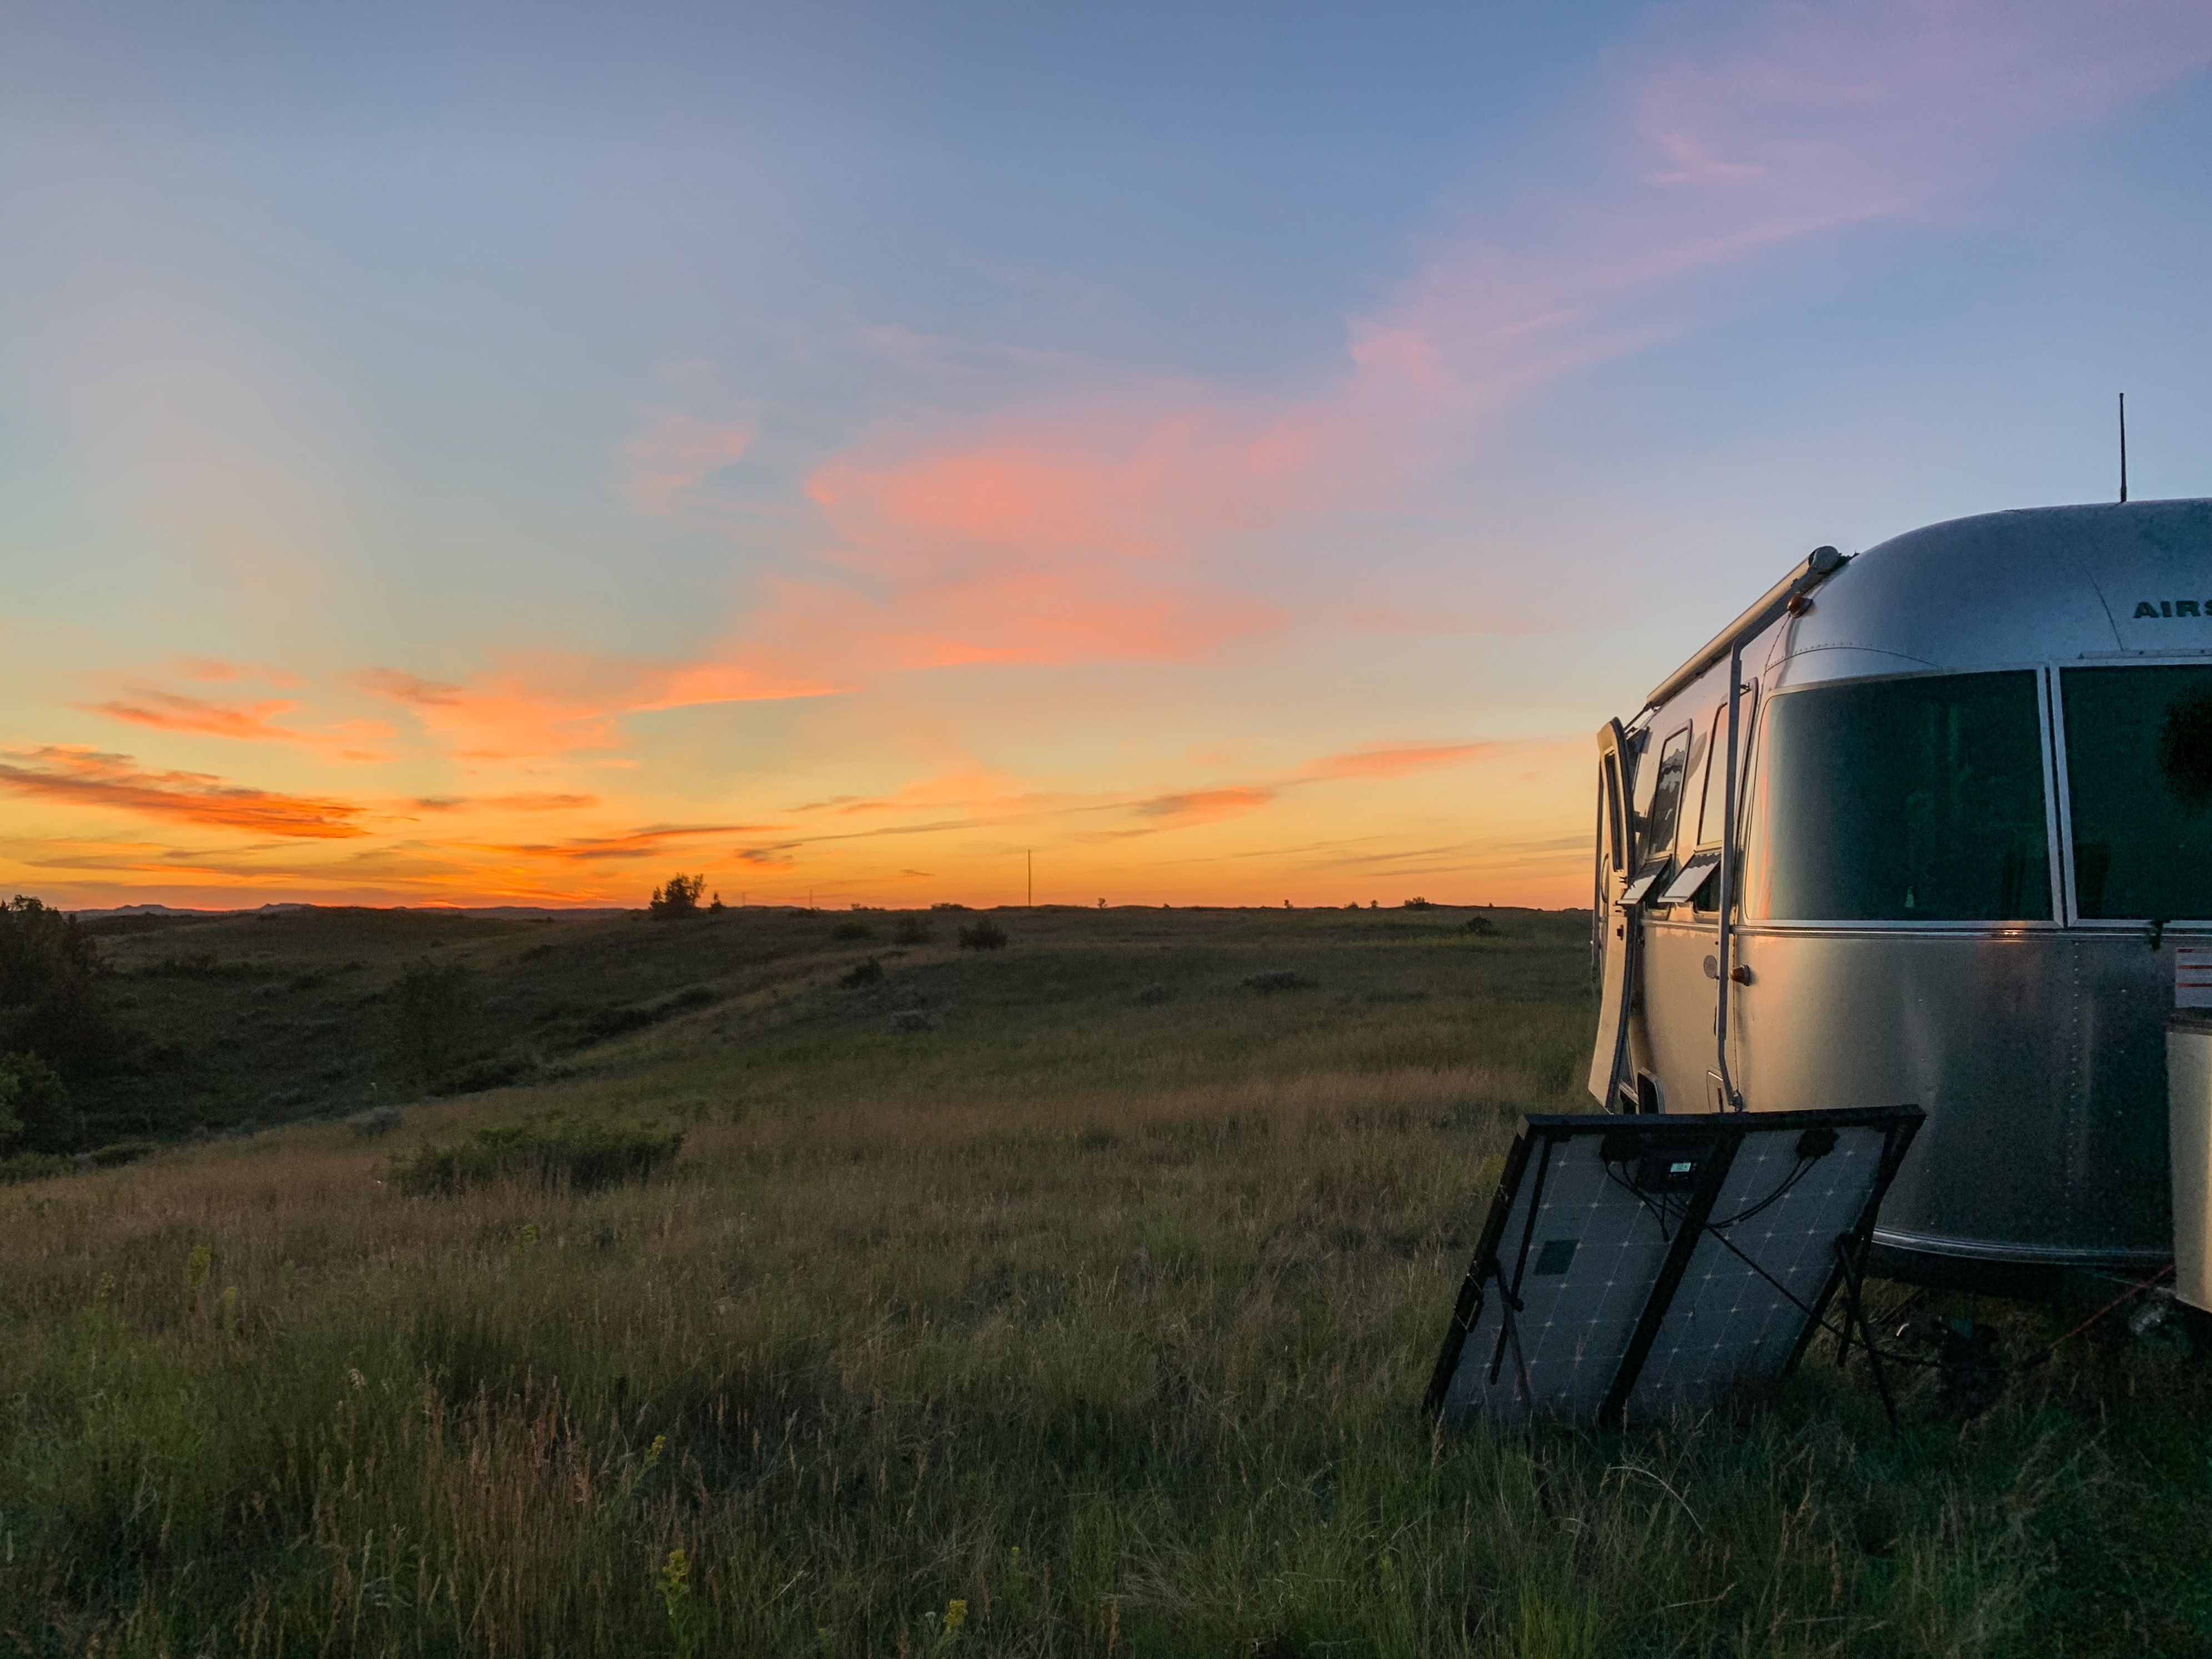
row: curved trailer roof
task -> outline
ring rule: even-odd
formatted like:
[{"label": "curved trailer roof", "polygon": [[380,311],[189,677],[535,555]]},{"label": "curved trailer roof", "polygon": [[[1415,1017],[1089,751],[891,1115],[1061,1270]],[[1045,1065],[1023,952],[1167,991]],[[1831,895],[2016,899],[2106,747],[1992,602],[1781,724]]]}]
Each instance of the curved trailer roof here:
[{"label": "curved trailer roof", "polygon": [[1644,707],[1658,707],[1695,681],[1733,649],[1790,617],[1767,660],[1785,684],[1930,669],[1957,670],[2073,659],[2212,653],[2212,499],[2021,509],[1963,518],[1911,531],[1849,559],[1820,549],[1652,692]]}]

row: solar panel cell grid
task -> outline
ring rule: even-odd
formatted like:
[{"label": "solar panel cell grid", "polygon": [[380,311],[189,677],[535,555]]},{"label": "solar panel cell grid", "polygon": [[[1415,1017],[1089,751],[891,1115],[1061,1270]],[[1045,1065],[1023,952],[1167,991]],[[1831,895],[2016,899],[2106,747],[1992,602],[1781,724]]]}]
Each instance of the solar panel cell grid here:
[{"label": "solar panel cell grid", "polygon": [[[1630,1414],[1656,1417],[1675,1407],[1702,1405],[1730,1385],[1772,1382],[1781,1375],[1796,1347],[1809,1308],[1817,1304],[1836,1268],[1835,1240],[1855,1226],[1879,1173],[1884,1136],[1875,1130],[1845,1130],[1827,1156],[1805,1162],[1796,1156],[1795,1135],[1751,1136],[1739,1152],[1715,1206],[1712,1220],[1721,1231],[1701,1237],[1634,1386]],[[1747,1219],[1720,1226],[1792,1182],[1784,1198]]]},{"label": "solar panel cell grid", "polygon": [[1917,1107],[1851,1112],[1775,1114],[1687,1120],[1530,1118],[1497,1199],[1462,1304],[1467,1320],[1463,1338],[1456,1318],[1431,1389],[1431,1405],[1449,1419],[1481,1415],[1508,1425],[1541,1417],[1589,1420],[1604,1413],[1647,1417],[1707,1404],[1734,1383],[1770,1382],[1786,1370],[1838,1271],[1838,1239],[1863,1239],[1881,1194],[1921,1118]]}]

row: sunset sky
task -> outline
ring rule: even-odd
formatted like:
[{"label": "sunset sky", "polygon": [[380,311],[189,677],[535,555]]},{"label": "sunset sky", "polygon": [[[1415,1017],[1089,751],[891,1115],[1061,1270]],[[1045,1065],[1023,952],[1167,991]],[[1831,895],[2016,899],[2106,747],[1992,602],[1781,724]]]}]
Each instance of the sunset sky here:
[{"label": "sunset sky", "polygon": [[1178,4],[65,5],[30,0],[0,21],[0,886],[64,903],[635,903],[670,872],[697,870],[731,902],[1018,902],[1031,849],[1040,902],[1585,902],[1594,726],[1619,714],[1814,544],[1862,548],[1932,520],[2114,494],[2113,394],[2128,392],[2135,495],[2212,495],[2212,0],[1952,0],[1634,6]]}]

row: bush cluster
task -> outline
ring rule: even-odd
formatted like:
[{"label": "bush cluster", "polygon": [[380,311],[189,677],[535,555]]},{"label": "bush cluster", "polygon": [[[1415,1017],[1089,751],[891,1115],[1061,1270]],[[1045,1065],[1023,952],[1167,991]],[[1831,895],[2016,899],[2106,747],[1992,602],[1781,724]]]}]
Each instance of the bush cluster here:
[{"label": "bush cluster", "polygon": [[704,908],[721,908],[718,894],[711,907],[702,907],[701,901],[705,890],[703,874],[686,876],[679,874],[671,878],[665,886],[654,888],[648,903],[648,913],[653,917],[664,919],[680,919],[697,916]]},{"label": "bush cluster", "polygon": [[1008,942],[1008,935],[995,921],[987,916],[970,926],[961,927],[957,933],[958,945],[964,949],[977,951],[1005,949]]},{"label": "bush cluster", "polygon": [[103,987],[104,971],[93,940],[71,917],[20,894],[0,907],[0,1150],[21,1157],[62,1152],[79,1144],[83,1125],[70,1101],[65,1079],[80,1078],[115,1060],[116,1037],[107,1017]]},{"label": "bush cluster", "polygon": [[479,1129],[462,1143],[424,1146],[410,1158],[394,1159],[393,1179],[402,1191],[415,1195],[452,1195],[470,1188],[514,1177],[533,1177],[549,1188],[564,1185],[574,1191],[593,1190],[646,1178],[672,1162],[683,1145],[683,1132],[602,1119],[580,1119],[556,1112],[509,1125]]}]

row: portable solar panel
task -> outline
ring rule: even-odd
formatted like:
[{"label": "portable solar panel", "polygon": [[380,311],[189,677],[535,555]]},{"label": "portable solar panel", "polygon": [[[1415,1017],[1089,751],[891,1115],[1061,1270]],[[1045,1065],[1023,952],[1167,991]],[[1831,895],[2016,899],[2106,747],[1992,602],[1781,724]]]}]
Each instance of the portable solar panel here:
[{"label": "portable solar panel", "polygon": [[1673,1116],[1528,1115],[1510,1153],[1430,1386],[1426,1405],[1446,1419],[1626,1421],[1707,1403],[1735,1386],[1773,1382],[1794,1365],[1840,1287],[1856,1316],[1857,1276],[1879,1206],[1923,1117],[1910,1105],[1863,1109]]}]

